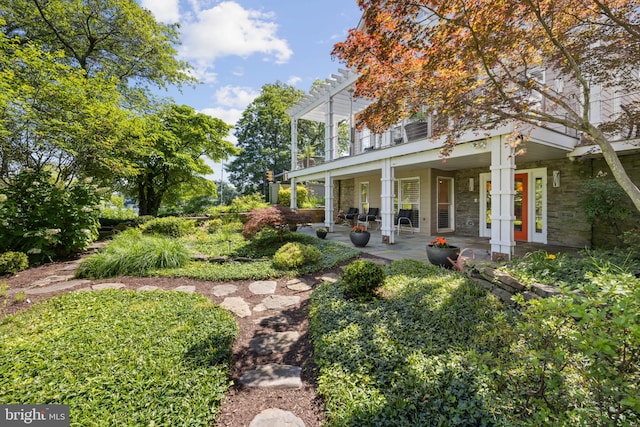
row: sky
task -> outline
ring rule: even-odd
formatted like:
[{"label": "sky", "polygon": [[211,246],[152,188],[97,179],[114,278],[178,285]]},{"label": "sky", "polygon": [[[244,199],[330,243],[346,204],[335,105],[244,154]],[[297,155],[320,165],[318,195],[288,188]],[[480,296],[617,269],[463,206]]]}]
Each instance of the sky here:
[{"label": "sky", "polygon": [[[357,25],[361,16],[356,0],[138,0],[141,6],[151,11],[159,22],[180,24],[181,45],[178,49],[180,58],[190,63],[201,83],[194,88],[185,87],[180,91],[175,88],[159,94],[172,97],[179,104],[189,105],[197,111],[219,118],[232,125],[236,123],[245,108],[257,97],[262,86],[279,81],[308,92],[314,80],[328,78],[344,65],[331,57],[330,53],[335,43],[345,39],[349,30]],[[214,166],[214,180],[223,178],[219,163]]]}]

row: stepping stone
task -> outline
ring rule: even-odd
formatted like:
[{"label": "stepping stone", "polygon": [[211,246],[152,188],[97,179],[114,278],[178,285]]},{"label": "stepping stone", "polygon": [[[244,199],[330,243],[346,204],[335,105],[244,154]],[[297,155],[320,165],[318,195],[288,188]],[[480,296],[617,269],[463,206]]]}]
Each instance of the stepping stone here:
[{"label": "stepping stone", "polygon": [[252,339],[249,345],[251,349],[255,354],[263,356],[275,353],[283,353],[289,351],[292,345],[299,340],[300,334],[294,331],[289,331],[287,332],[280,332],[257,337]]},{"label": "stepping stone", "polygon": [[53,276],[49,276],[38,280],[33,283],[32,282],[32,286],[37,287],[42,287],[50,285],[56,283],[66,281],[73,279],[74,275],[55,275]]},{"label": "stepping stone", "polygon": [[262,302],[267,309],[274,310],[282,309],[291,306],[298,304],[300,300],[299,296],[270,295],[271,296],[266,297]]},{"label": "stepping stone", "polygon": [[268,308],[262,303],[260,303],[255,306],[254,305],[253,311],[256,312],[263,312],[268,310]]},{"label": "stepping stone", "polygon": [[63,266],[58,270],[63,271],[75,271],[78,267],[80,263],[80,261],[76,261]]},{"label": "stepping stone", "polygon": [[98,290],[115,289],[121,289],[126,288],[126,285],[122,283],[102,283],[100,284],[96,284],[91,286],[92,289],[98,291]]},{"label": "stepping stone", "polygon": [[305,427],[304,422],[299,418],[289,411],[285,411],[277,408],[269,408],[256,415],[249,425],[249,427],[275,427],[279,426],[286,427]]},{"label": "stepping stone", "polygon": [[259,295],[268,294],[272,294],[276,291],[277,283],[274,281],[255,281],[249,285],[249,290],[253,293]]},{"label": "stepping stone", "polygon": [[271,388],[279,389],[292,388],[299,388],[303,385],[300,377],[301,373],[301,368],[296,366],[275,364],[269,364],[260,366],[256,369],[245,372],[240,378],[240,382],[248,387]]},{"label": "stepping stone", "polygon": [[196,286],[190,285],[182,285],[184,286],[179,286],[173,289],[175,291],[190,293],[194,293],[196,290]]},{"label": "stepping stone", "polygon": [[234,285],[231,285],[227,284],[225,285],[220,285],[214,286],[212,290],[214,295],[219,297],[231,294],[237,291],[238,287]]},{"label": "stepping stone", "polygon": [[326,282],[334,283],[338,281],[339,280],[339,276],[335,273],[327,273],[319,278],[321,281]]},{"label": "stepping stone", "polygon": [[298,283],[287,284],[287,288],[291,290],[300,292],[304,292],[312,290],[312,287],[305,283],[301,281],[298,281]]},{"label": "stepping stone", "polygon": [[268,317],[263,317],[255,320],[254,322],[259,325],[265,327],[269,327],[273,328],[280,327],[284,327],[288,326],[292,324],[292,320],[289,316],[282,314]]},{"label": "stepping stone", "polygon": [[158,288],[157,286],[149,285],[145,285],[138,288],[137,287],[137,291],[150,291],[157,290]]},{"label": "stepping stone", "polygon": [[49,285],[49,286],[37,288],[25,289],[24,292],[28,295],[35,295],[58,291],[68,289],[76,286],[90,283],[89,280],[78,279],[76,280],[70,280]]},{"label": "stepping stone", "polygon": [[239,317],[243,318],[251,315],[251,310],[249,305],[243,298],[239,297],[228,297],[221,303],[221,307],[222,307],[230,311]]}]

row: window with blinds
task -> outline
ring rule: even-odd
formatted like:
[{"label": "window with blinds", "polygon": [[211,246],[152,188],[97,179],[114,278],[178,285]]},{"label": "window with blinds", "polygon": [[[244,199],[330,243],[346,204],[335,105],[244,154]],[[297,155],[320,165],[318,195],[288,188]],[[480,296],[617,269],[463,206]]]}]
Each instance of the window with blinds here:
[{"label": "window with blinds", "polygon": [[395,191],[396,197],[395,199],[394,210],[397,214],[400,209],[412,210],[411,221],[414,228],[419,228],[419,217],[420,195],[420,183],[419,178],[409,178],[407,179],[399,179],[395,184]]}]

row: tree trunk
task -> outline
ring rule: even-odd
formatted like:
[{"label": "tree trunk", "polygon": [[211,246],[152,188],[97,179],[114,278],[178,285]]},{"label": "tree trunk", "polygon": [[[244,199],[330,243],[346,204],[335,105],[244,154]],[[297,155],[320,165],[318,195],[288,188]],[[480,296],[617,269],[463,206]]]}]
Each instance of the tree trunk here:
[{"label": "tree trunk", "polygon": [[153,176],[150,174],[145,174],[138,183],[138,212],[139,216],[148,215],[157,216],[164,191],[156,191],[156,190],[153,184]]}]

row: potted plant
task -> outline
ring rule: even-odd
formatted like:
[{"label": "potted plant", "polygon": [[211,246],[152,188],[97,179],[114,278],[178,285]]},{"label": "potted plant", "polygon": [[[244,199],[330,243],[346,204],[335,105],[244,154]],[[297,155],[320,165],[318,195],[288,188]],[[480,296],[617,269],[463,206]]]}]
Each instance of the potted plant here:
[{"label": "potted plant", "polygon": [[452,268],[459,255],[460,249],[456,246],[450,245],[444,237],[438,237],[430,241],[430,242],[426,247],[427,258],[431,264],[440,266],[446,268]]},{"label": "potted plant", "polygon": [[328,232],[327,228],[323,227],[321,227],[316,229],[316,234],[318,238],[325,239],[326,237]]},{"label": "potted plant", "polygon": [[351,230],[350,235],[350,239],[353,244],[357,247],[365,247],[368,242],[370,238],[370,232],[366,230],[365,226],[361,226],[355,225]]}]

